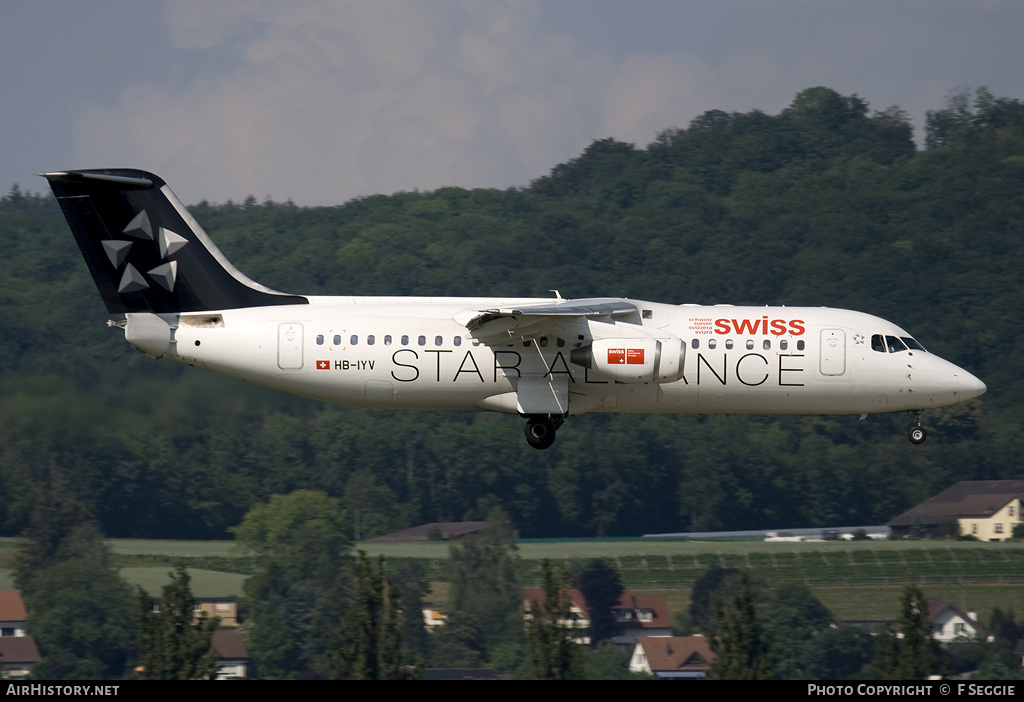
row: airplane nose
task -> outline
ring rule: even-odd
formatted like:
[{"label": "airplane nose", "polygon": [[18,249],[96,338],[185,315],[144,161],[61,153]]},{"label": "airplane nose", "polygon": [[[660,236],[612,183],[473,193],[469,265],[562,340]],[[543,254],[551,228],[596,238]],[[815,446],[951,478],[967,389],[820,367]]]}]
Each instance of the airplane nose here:
[{"label": "airplane nose", "polygon": [[957,394],[961,401],[965,401],[979,396],[983,394],[987,391],[986,385],[979,379],[970,373],[958,368],[955,374],[957,381]]}]

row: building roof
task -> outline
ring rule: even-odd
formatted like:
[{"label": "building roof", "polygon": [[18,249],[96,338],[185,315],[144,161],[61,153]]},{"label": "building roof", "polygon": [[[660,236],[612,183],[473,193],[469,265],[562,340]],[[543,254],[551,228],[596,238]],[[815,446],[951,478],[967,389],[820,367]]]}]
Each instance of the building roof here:
[{"label": "building roof", "polygon": [[708,639],[701,636],[645,637],[637,637],[636,644],[642,648],[648,664],[652,672],[679,672],[706,671],[714,660],[715,654],[711,651]]},{"label": "building roof", "polygon": [[0,591],[0,621],[11,622],[27,620],[27,612],[19,591],[14,590],[12,591]]},{"label": "building roof", "polygon": [[[612,609],[617,613],[630,612],[630,621],[618,620],[619,626],[638,626],[642,628],[668,628],[672,626],[671,619],[664,597],[660,596],[634,596],[628,588],[624,588],[618,603]],[[545,603],[545,594],[542,588],[523,588],[524,609],[531,610],[533,602],[537,602],[539,607],[543,607]],[[571,605],[585,614],[590,619],[589,608],[581,591],[575,588],[570,588],[562,591],[569,598]],[[640,610],[651,610],[651,621],[645,621],[637,616]]]},{"label": "building roof", "polygon": [[454,522],[430,523],[369,539],[370,542],[397,542],[426,541],[431,540],[431,535],[440,535],[442,540],[457,540],[463,537],[481,531],[486,523],[482,521],[473,521],[469,522]]},{"label": "building roof", "polygon": [[[644,628],[671,628],[672,624],[666,601],[663,596],[632,596],[628,589],[625,589],[616,610],[628,610],[632,612],[632,620],[629,625]],[[637,613],[644,610],[650,610],[652,615],[649,621],[637,617]]]},{"label": "building roof", "polygon": [[0,637],[0,661],[4,664],[33,664],[39,662],[41,658],[34,637],[24,636],[26,637]]},{"label": "building roof", "polygon": [[990,517],[1015,498],[1024,498],[1024,480],[992,480],[988,481],[961,481],[944,491],[910,509],[888,522],[889,526],[935,525],[961,518],[975,517],[982,518]]},{"label": "building roof", "polygon": [[235,660],[247,660],[249,656],[248,652],[237,629],[219,629],[214,631],[212,642],[213,646],[220,655],[222,659]]},{"label": "building roof", "polygon": [[[524,608],[531,609],[534,602],[541,608],[545,607],[546,598],[544,589],[535,587],[523,588],[523,592]],[[586,601],[581,592],[575,588],[560,590],[561,594],[569,598],[571,605],[586,613],[588,610],[586,605]]]}]

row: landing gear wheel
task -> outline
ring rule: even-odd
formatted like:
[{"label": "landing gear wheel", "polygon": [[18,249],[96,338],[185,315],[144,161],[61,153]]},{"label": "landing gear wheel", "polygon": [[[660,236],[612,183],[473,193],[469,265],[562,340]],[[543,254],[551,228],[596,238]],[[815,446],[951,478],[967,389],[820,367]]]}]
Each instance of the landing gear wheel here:
[{"label": "landing gear wheel", "polygon": [[920,426],[914,426],[909,430],[908,435],[910,442],[916,445],[923,443],[927,437],[927,434],[924,428]]},{"label": "landing gear wheel", "polygon": [[528,443],[534,448],[542,450],[551,446],[555,440],[556,432],[556,426],[550,417],[534,417],[529,419],[525,427],[525,435]]},{"label": "landing gear wheel", "polygon": [[919,410],[914,411],[914,417],[915,425],[908,431],[908,437],[911,443],[918,445],[924,442],[927,437],[927,434],[921,423],[921,411]]}]

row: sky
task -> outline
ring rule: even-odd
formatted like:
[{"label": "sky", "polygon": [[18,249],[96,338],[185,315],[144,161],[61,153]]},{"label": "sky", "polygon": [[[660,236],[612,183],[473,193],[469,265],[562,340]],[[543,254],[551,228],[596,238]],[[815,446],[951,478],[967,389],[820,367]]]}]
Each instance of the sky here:
[{"label": "sky", "polygon": [[240,201],[249,195],[304,205],[336,205],[360,196],[444,187],[520,188],[581,153],[592,140],[610,137],[645,147],[665,128],[682,127],[707,110],[780,112],[806,87],[824,86],[865,99],[874,112],[895,105],[910,113],[921,142],[926,110],[942,108],[953,90],[986,86],[997,96],[1024,99],[1024,0],[363,0],[90,0],[4,0],[0,24],[0,194],[17,182],[23,190],[44,191],[39,172],[77,168],[132,167],[155,172],[187,203]]}]

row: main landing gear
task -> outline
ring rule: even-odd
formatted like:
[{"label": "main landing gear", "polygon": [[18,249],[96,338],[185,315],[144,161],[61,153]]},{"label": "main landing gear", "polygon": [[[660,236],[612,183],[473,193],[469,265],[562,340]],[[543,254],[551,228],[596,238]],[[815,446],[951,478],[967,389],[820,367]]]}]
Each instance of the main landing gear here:
[{"label": "main landing gear", "polygon": [[910,428],[908,435],[910,442],[916,445],[923,443],[927,437],[927,433],[921,424],[921,411],[915,411],[915,425]]},{"label": "main landing gear", "polygon": [[554,443],[557,428],[564,422],[564,417],[557,415],[530,415],[525,428],[526,441],[535,449],[546,449]]}]

